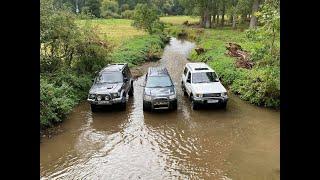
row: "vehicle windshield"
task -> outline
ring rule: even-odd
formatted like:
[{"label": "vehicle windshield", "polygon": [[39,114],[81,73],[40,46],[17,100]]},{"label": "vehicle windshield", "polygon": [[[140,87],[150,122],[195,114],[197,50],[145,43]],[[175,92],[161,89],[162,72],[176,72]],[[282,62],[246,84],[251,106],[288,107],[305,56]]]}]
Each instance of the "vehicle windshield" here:
[{"label": "vehicle windshield", "polygon": [[149,77],[148,78],[146,83],[146,87],[150,88],[163,87],[168,87],[172,86],[172,82],[170,78],[167,76],[151,76]]},{"label": "vehicle windshield", "polygon": [[119,83],[123,82],[123,76],[121,72],[105,72],[101,74],[96,78],[96,83]]},{"label": "vehicle windshield", "polygon": [[212,72],[201,72],[197,73],[193,73],[192,76],[192,83],[204,83],[217,82],[219,81],[217,76],[216,73]]}]

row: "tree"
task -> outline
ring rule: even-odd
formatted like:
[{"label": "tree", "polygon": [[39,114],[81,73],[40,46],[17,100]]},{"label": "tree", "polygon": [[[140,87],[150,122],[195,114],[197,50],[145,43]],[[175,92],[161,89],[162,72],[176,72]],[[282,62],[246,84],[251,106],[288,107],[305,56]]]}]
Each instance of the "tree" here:
[{"label": "tree", "polygon": [[133,20],[134,20],[133,25],[139,28],[143,29],[147,31],[151,34],[155,32],[156,28],[160,25],[159,17],[157,13],[157,9],[154,5],[142,4],[137,4],[137,7],[136,5],[135,10]]},{"label": "tree", "polygon": [[85,7],[87,7],[91,14],[92,14],[97,17],[100,17],[101,11],[100,12],[101,5],[101,1],[99,0],[85,0]]},{"label": "tree", "polygon": [[256,28],[257,24],[257,18],[255,14],[258,10],[259,9],[260,1],[262,0],[254,0],[252,7],[252,13],[250,21],[250,23],[249,27],[252,28]]},{"label": "tree", "polygon": [[270,48],[271,54],[273,53],[275,40],[280,31],[280,1],[278,0],[266,0],[261,9],[261,12],[256,13],[257,16],[260,17],[260,20],[263,25],[261,29],[265,31],[267,36],[270,36],[271,38],[271,46]]},{"label": "tree", "polygon": [[101,17],[102,17],[109,18],[107,17],[113,18],[120,17],[118,13],[119,9],[118,2],[111,0],[103,0],[101,4],[101,9],[100,7],[101,13]]}]

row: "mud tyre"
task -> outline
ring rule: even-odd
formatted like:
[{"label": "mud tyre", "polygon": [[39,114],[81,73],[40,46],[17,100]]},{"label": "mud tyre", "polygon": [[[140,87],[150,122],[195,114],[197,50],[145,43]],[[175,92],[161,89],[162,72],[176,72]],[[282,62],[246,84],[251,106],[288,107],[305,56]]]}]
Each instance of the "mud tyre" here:
[{"label": "mud tyre", "polygon": [[97,112],[97,108],[96,105],[92,104],[91,105],[91,111],[93,112]]},{"label": "mud tyre", "polygon": [[129,89],[128,95],[132,97],[134,95],[134,91],[133,82],[131,85],[130,91]]}]

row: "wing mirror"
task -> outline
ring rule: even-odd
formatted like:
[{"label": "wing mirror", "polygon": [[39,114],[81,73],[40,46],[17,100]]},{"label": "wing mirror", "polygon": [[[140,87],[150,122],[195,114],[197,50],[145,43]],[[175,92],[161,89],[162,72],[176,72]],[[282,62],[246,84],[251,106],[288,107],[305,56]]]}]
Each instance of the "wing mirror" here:
[{"label": "wing mirror", "polygon": [[222,81],[222,78],[221,77],[217,78],[220,80],[218,81]]},{"label": "wing mirror", "polygon": [[191,79],[187,79],[186,81],[187,83],[191,83]]}]

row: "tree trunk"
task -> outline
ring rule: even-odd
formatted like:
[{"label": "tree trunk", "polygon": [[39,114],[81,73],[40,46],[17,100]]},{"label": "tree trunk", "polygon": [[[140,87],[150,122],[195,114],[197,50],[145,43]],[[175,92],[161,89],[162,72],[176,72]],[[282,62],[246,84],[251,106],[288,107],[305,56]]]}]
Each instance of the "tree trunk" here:
[{"label": "tree trunk", "polygon": [[203,12],[203,20],[202,27],[206,28],[210,28],[211,20],[211,16],[208,10],[209,9],[205,9]]},{"label": "tree trunk", "polygon": [[212,20],[213,24],[212,22],[213,25],[216,21],[216,13],[214,13],[213,16]]},{"label": "tree trunk", "polygon": [[252,8],[252,13],[250,21],[250,25],[249,28],[256,28],[257,26],[257,16],[256,18],[255,14],[258,10],[259,8],[260,0],[254,0]]},{"label": "tree trunk", "polygon": [[203,27],[204,27],[204,22],[205,22],[204,18],[204,14],[202,14],[200,18],[200,26]]},{"label": "tree trunk", "polygon": [[224,20],[225,12],[225,4],[223,3],[222,11],[221,24],[222,28],[224,25],[224,24],[225,18]]},{"label": "tree trunk", "polygon": [[232,28],[235,29],[236,29],[236,17],[237,19],[236,15],[233,15],[232,18]]},{"label": "tree trunk", "polygon": [[218,27],[219,21],[219,14],[217,14],[216,20],[216,24]]}]

